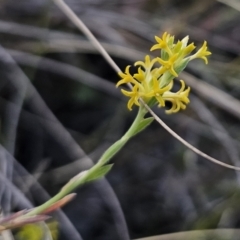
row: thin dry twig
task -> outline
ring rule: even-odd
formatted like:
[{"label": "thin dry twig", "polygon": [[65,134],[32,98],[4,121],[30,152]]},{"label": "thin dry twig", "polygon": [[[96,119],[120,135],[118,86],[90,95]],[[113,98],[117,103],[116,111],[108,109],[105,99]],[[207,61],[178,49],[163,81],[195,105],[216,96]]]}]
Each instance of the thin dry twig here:
[{"label": "thin dry twig", "polygon": [[[215,136],[219,139],[220,144],[225,148],[228,155],[233,165],[238,166],[239,166],[239,156],[237,148],[238,147],[234,144],[234,140],[230,137],[228,132],[227,130],[220,122],[211,112],[200,99],[196,97],[192,98],[192,105],[195,112],[199,117],[201,119],[207,123],[211,126],[211,130]],[[237,180],[239,184],[240,182],[240,173],[236,171]],[[221,133],[218,132],[220,131]]]},{"label": "thin dry twig", "polygon": [[186,141],[178,135],[169,127],[156,115],[152,109],[148,107],[145,103],[143,103],[146,108],[149,112],[162,127],[166,130],[175,138],[188,148],[190,149],[197,154],[214,163],[224,167],[226,168],[233,169],[239,171],[240,171],[240,167],[236,167],[232,165],[227,164],[216,159],[206,154],[193,146]]},{"label": "thin dry twig", "polygon": [[86,26],[77,16],[69,7],[68,5],[63,2],[65,1],[59,0],[53,0],[55,3],[62,11],[75,25],[75,26],[79,28],[79,30],[83,32],[88,38],[92,43],[98,50],[106,60],[112,67],[116,72],[121,72],[121,70],[106,51],[102,46],[100,43],[94,36],[91,32]]}]

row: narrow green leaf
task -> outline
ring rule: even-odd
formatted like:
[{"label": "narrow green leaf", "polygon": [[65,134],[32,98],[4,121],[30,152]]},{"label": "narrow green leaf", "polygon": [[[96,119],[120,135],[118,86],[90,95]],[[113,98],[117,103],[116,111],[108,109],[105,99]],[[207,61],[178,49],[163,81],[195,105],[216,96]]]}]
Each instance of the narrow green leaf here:
[{"label": "narrow green leaf", "polygon": [[170,72],[165,72],[161,78],[160,79],[160,88],[162,88],[168,85],[171,81],[172,79],[173,81],[174,77]]},{"label": "narrow green leaf", "polygon": [[113,166],[113,164],[107,164],[109,165],[102,166],[102,167],[98,169],[94,172],[90,174],[89,175],[86,180],[86,182],[93,181],[99,179],[103,177],[110,171]]},{"label": "narrow green leaf", "polygon": [[161,58],[166,61],[167,60],[169,59],[169,55],[165,50],[161,50]]},{"label": "narrow green leaf", "polygon": [[189,59],[184,59],[179,63],[181,64],[179,64],[175,67],[175,71],[178,73],[182,72],[186,67],[188,65],[189,61]]},{"label": "narrow green leaf", "polygon": [[134,136],[142,131],[151,124],[154,119],[153,117],[148,117],[150,118],[146,118],[141,121],[135,130],[132,136]]},{"label": "narrow green leaf", "polygon": [[120,139],[107,149],[103,154],[99,161],[103,164],[106,164],[120,149],[121,151],[121,149],[126,143],[128,139]]}]

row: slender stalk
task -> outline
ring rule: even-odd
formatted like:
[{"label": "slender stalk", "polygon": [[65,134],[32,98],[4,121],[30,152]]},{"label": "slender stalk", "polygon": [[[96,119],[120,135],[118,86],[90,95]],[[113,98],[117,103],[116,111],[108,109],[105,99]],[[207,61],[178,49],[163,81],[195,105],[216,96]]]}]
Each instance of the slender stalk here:
[{"label": "slender stalk", "polygon": [[85,34],[85,35],[101,54],[111,66],[117,73],[121,72],[121,70],[118,66],[113,60],[107,52],[96,38],[87,27],[81,20],[70,8],[63,0],[52,0],[71,21],[73,23],[74,23],[77,28]]},{"label": "slender stalk", "polygon": [[99,160],[99,164],[103,165],[104,164],[108,162],[116,153],[116,146],[118,145],[122,145],[121,148],[127,143],[129,139],[133,136],[136,129],[139,125],[139,124],[144,117],[147,112],[145,108],[142,106],[141,106],[135,119],[131,126],[125,134],[116,142],[105,152]]},{"label": "slender stalk", "polygon": [[87,171],[82,172],[73,178],[62,188],[60,192],[43,204],[35,208],[26,214],[25,216],[33,216],[39,214],[40,214],[50,207],[53,204],[60,200],[68,194],[72,192],[73,190],[87,182],[89,176],[94,174],[95,173],[102,167],[109,162],[110,159],[115,156],[130,139],[131,137],[135,135],[136,131],[144,117],[147,112],[145,108],[141,106],[135,119],[130,127],[126,133],[117,141],[108,148],[103,154],[97,163]]},{"label": "slender stalk", "polygon": [[197,155],[201,156],[206,159],[216,164],[226,168],[232,169],[238,171],[240,171],[240,167],[236,167],[232,165],[222,162],[208,155],[196,148],[178,135],[169,127],[156,115],[148,105],[143,102],[142,103],[144,106],[154,118],[159,124],[175,138],[189,149],[196,153]]}]

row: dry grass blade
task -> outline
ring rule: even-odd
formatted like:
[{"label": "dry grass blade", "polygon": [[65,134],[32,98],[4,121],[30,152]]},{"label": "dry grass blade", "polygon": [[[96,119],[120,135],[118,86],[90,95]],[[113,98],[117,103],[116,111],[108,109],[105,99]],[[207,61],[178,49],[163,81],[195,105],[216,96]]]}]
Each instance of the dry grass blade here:
[{"label": "dry grass blade", "polygon": [[231,0],[217,0],[217,1],[222,3],[228,6],[233,8],[234,9],[238,11],[240,11],[240,6],[239,1]]},{"label": "dry grass blade", "polygon": [[181,76],[187,83],[189,85],[195,90],[202,96],[207,98],[208,100],[212,102],[226,111],[230,112],[230,113],[239,118],[240,118],[240,101],[230,95],[219,89],[218,89],[207,83],[202,81],[199,79],[185,72],[184,72],[180,74],[182,75]]}]

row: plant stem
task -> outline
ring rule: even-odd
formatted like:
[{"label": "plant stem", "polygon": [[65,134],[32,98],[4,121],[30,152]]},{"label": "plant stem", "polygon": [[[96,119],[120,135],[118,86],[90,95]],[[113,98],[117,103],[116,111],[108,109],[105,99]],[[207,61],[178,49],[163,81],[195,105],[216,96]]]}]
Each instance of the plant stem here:
[{"label": "plant stem", "polygon": [[141,106],[135,119],[130,127],[126,133],[117,141],[108,148],[103,154],[97,163],[92,167],[89,170],[82,172],[71,179],[60,191],[60,192],[43,204],[35,208],[29,212],[25,215],[23,216],[33,216],[39,214],[40,214],[47,209],[52,205],[63,198],[64,197],[78,187],[86,183],[89,176],[95,173],[102,167],[109,162],[109,160],[119,152],[122,148],[129,140],[132,136],[134,136],[138,127],[140,123],[144,118],[144,117],[147,112],[145,108]]}]

